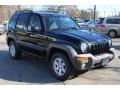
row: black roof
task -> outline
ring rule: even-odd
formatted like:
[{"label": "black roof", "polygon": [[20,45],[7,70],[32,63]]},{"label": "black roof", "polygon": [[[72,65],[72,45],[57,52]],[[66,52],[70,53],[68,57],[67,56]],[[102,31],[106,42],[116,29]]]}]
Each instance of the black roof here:
[{"label": "black roof", "polygon": [[59,13],[53,12],[49,12],[43,11],[45,12],[38,11],[40,12],[32,12],[35,13],[42,15],[55,15],[66,16],[64,15]]},{"label": "black roof", "polygon": [[66,16],[57,12],[51,11],[37,11],[25,10],[21,10],[19,11],[15,11],[18,12],[25,12],[29,13],[27,12],[34,13],[42,15],[53,15],[62,16]]}]

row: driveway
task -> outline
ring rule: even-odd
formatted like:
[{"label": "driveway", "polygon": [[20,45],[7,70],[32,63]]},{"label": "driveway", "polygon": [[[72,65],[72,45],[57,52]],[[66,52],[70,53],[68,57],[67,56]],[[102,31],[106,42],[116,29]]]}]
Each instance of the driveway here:
[{"label": "driveway", "polygon": [[120,84],[120,48],[120,42],[119,38],[113,39],[113,47],[115,48],[114,51],[115,55],[116,55],[114,60],[109,63],[105,68],[101,69],[92,69],[89,71],[85,73],[80,75],[77,77],[70,80],[69,80],[62,82],[58,80],[53,77],[49,67],[49,63],[43,60],[41,60],[37,57],[26,54],[23,54],[21,60],[17,60],[17,61],[11,59],[8,52],[8,46],[6,45],[5,36],[6,35],[2,35],[1,37],[0,35],[0,84],[61,84],[59,85],[67,84],[71,85],[76,84],[74,85],[89,84],[87,85],[96,84],[116,84]]}]

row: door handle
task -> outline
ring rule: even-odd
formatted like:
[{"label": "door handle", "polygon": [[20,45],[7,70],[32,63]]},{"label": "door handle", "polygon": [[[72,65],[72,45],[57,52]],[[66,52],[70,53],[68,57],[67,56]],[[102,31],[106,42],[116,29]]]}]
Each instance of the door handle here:
[{"label": "door handle", "polygon": [[46,36],[33,34],[30,34],[30,37],[39,38],[44,39],[48,39],[46,40],[50,39]]},{"label": "door handle", "polygon": [[30,37],[38,37],[38,36],[31,34],[30,33]]}]

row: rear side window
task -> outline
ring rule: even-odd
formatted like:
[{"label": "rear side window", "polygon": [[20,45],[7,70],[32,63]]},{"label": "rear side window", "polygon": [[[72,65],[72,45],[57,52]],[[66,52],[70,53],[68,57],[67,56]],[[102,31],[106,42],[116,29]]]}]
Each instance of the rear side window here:
[{"label": "rear side window", "polygon": [[8,29],[11,30],[15,30],[16,26],[17,18],[18,20],[19,13],[16,12],[11,18],[8,25]]},{"label": "rear side window", "polygon": [[118,18],[114,18],[116,19],[107,19],[106,23],[111,24],[120,24],[120,19]]},{"label": "rear side window", "polygon": [[16,25],[17,30],[22,31],[27,30],[27,27],[26,26],[28,21],[29,15],[28,13],[20,13],[20,15],[18,19],[17,26]]},{"label": "rear side window", "polygon": [[95,23],[99,24],[102,24],[104,20],[104,18],[99,18],[99,20]]}]

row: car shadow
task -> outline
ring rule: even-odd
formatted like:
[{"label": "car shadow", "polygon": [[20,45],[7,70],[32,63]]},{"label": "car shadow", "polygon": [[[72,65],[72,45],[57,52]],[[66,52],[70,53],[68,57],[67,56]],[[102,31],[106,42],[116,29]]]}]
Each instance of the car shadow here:
[{"label": "car shadow", "polygon": [[104,69],[111,69],[111,70],[119,73],[120,71],[120,67],[113,67],[107,66],[109,67],[104,67]]},{"label": "car shadow", "polygon": [[60,81],[54,78],[50,70],[49,64],[44,60],[40,60],[40,58],[32,56],[27,54],[23,54],[21,60],[16,60],[16,61],[11,59],[10,54],[9,56],[8,50],[0,50],[0,78],[5,80],[12,81],[20,82],[40,84],[56,84],[58,83],[59,85]]},{"label": "car shadow", "polygon": [[[94,76],[92,77],[88,75],[88,76],[87,75],[84,75],[82,77],[90,81],[95,81],[95,82],[97,81],[97,83],[94,83],[94,85],[99,84],[101,85],[102,83],[101,82],[107,82],[106,84],[108,84],[108,85],[112,85],[111,82],[114,84],[118,84],[119,85],[120,83],[119,82],[120,82],[120,79],[117,78],[113,76],[113,77],[109,76],[110,75],[109,73],[113,74],[114,73],[115,76],[117,74],[119,75],[120,72],[120,67],[119,66],[109,66],[108,64],[106,67],[103,68],[99,68],[99,70],[98,69],[92,69],[90,71],[93,71],[94,73],[88,73]],[[108,72],[102,72],[104,70],[108,71]],[[97,73],[95,73],[96,71]],[[110,77],[109,79],[108,77]],[[113,83],[114,81],[115,83]],[[98,82],[100,82],[98,83]],[[116,82],[118,82],[116,83]],[[97,71],[98,71],[98,72]],[[100,71],[101,71],[101,72]],[[101,75],[100,74],[101,74]],[[110,84],[109,83],[110,83]]]},{"label": "car shadow", "polygon": [[[120,45],[113,45],[112,47],[117,50],[120,50]],[[120,56],[118,56],[118,59],[120,59]]]},{"label": "car shadow", "polygon": [[[15,60],[11,59],[10,55],[9,54],[8,50],[0,50],[0,79],[8,80],[9,81],[22,82],[28,84],[64,84],[64,83],[54,78],[51,72],[50,67],[48,62],[44,60],[41,60],[40,58],[27,54],[23,54],[20,60]],[[120,72],[120,67],[112,67],[106,66],[108,67],[104,67],[104,69],[111,69],[111,70],[116,72]],[[71,78],[73,79],[78,76],[85,73],[86,71],[81,72],[83,73],[79,72],[77,73],[75,77]],[[90,69],[93,70],[97,70],[95,69]]]},{"label": "car shadow", "polygon": [[120,72],[120,67],[110,66],[109,65],[101,68],[93,68],[90,70],[94,70],[103,69],[109,69],[116,72]]},{"label": "car shadow", "polygon": [[112,47],[116,49],[116,50],[120,50],[120,45],[113,45]]}]

